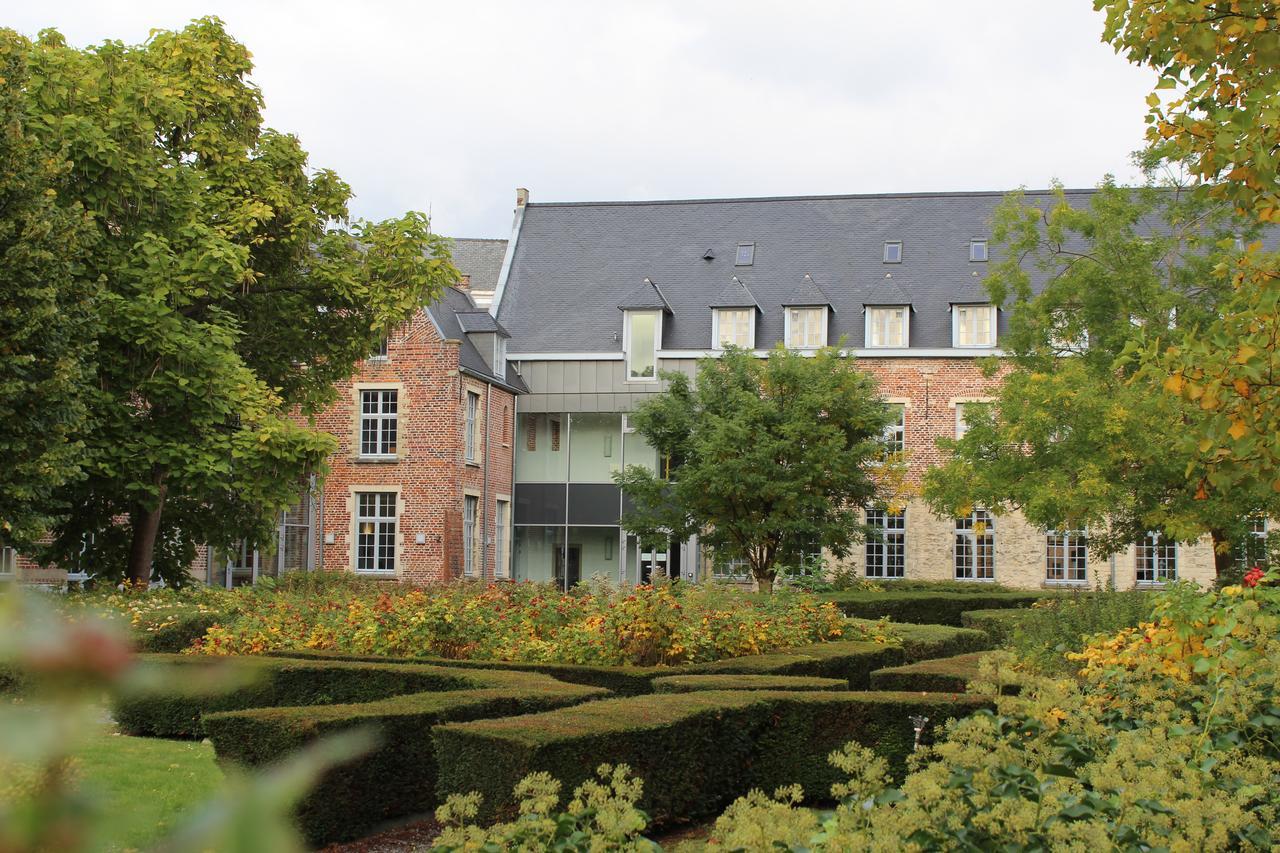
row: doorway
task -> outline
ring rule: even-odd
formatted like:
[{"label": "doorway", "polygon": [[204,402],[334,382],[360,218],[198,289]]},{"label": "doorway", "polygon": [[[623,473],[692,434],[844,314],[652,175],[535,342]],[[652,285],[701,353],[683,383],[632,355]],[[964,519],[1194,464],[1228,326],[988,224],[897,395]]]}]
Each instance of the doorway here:
[{"label": "doorway", "polygon": [[[566,592],[581,581],[581,566],[582,546],[578,544],[570,544],[563,548],[556,548],[555,553],[555,578],[558,586]],[[568,563],[566,572],[566,556]]]}]

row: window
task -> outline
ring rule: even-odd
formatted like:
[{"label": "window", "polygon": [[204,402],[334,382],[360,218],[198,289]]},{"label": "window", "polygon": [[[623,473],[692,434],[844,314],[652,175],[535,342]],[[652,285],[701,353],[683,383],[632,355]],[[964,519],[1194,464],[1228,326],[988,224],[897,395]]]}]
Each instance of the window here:
[{"label": "window", "polygon": [[498,499],[495,506],[495,554],[494,577],[499,578],[506,578],[510,576],[509,568],[510,556],[509,552],[510,532],[509,528],[510,520],[510,504],[508,500]]},{"label": "window", "polygon": [[369,457],[392,457],[397,454],[398,440],[398,391],[393,389],[361,390],[360,456]]},{"label": "window", "polygon": [[956,417],[955,438],[960,439],[966,434],[970,426],[969,418],[990,406],[990,402],[973,402],[961,403],[955,403]]},{"label": "window", "polygon": [[905,404],[887,404],[894,418],[885,429],[883,437],[887,454],[902,453],[905,448]]},{"label": "window", "polygon": [[905,512],[892,513],[882,510],[867,510],[867,524],[875,531],[868,536],[865,546],[866,562],[866,577],[871,578],[903,578],[905,571]]},{"label": "window", "polygon": [[1265,567],[1267,563],[1267,540],[1269,532],[1269,522],[1265,516],[1253,516],[1247,520],[1247,530],[1244,540],[1236,544],[1235,552],[1235,561],[1238,568],[1243,572],[1254,566],[1260,566]]},{"label": "window", "polygon": [[463,527],[464,577],[475,577],[478,571],[477,554],[477,534],[478,530],[477,517],[479,498],[472,495],[465,495],[464,500]]},{"label": "window", "polygon": [[396,570],[397,506],[397,494],[393,492],[364,492],[355,494],[357,511],[356,516],[356,572],[391,573]]},{"label": "window", "polygon": [[493,363],[494,375],[500,378],[505,378],[506,373],[507,347],[507,340],[500,335],[494,334],[494,359]]},{"label": "window", "polygon": [[465,460],[469,462],[476,462],[478,458],[479,438],[479,415],[480,395],[473,391],[467,391],[465,406],[465,427],[464,438]]},{"label": "window", "polygon": [[752,579],[750,566],[745,559],[734,559],[714,558],[711,567],[711,576],[713,580],[725,582],[746,582]]},{"label": "window", "polygon": [[1136,579],[1139,584],[1161,584],[1177,579],[1177,542],[1170,542],[1161,532],[1150,532],[1136,547]]},{"label": "window", "polygon": [[826,307],[787,307],[785,318],[787,347],[793,349],[812,349],[824,346],[826,337],[826,321],[827,311]]},{"label": "window", "polygon": [[883,248],[883,261],[886,263],[900,263],[902,260],[902,241],[885,241]]},{"label": "window", "polygon": [[1057,351],[1078,352],[1087,349],[1088,343],[1088,331],[1082,328],[1072,329],[1072,316],[1065,310],[1060,309],[1053,312],[1051,316],[1051,323],[1049,331],[1049,342],[1051,349]]},{"label": "window", "polygon": [[909,309],[906,305],[894,307],[867,307],[866,312],[866,345],[871,348],[886,347],[905,347],[909,345]]},{"label": "window", "polygon": [[1086,531],[1071,530],[1063,532],[1048,531],[1046,535],[1046,584],[1080,584],[1087,583],[1088,577],[1087,570],[1088,544]]},{"label": "window", "polygon": [[15,549],[11,547],[0,547],[0,578],[6,579],[10,579],[16,576],[16,561],[17,557]]},{"label": "window", "polygon": [[994,526],[992,517],[988,511],[981,509],[974,509],[969,515],[956,519],[954,558],[955,578],[963,580],[994,580]]},{"label": "window", "polygon": [[995,345],[996,333],[996,310],[994,305],[954,305],[953,310],[953,344],[957,347],[990,347]]},{"label": "window", "polygon": [[750,308],[722,308],[715,310],[713,335],[714,339],[714,348],[721,349],[728,345],[751,349],[754,345],[754,318],[755,310]]},{"label": "window", "polygon": [[735,266],[749,266],[753,264],[755,243],[738,243],[735,258]]},{"label": "window", "polygon": [[659,343],[661,327],[660,314],[654,310],[642,312],[627,312],[627,322],[625,346],[627,361],[627,375],[629,380],[638,381],[656,380],[656,353]]},{"label": "window", "polygon": [[972,262],[986,262],[988,259],[988,247],[986,239],[971,239],[969,249],[969,260]]},{"label": "window", "polygon": [[380,339],[373,353],[368,358],[369,361],[384,361],[388,359],[388,350],[389,336],[384,334]]}]

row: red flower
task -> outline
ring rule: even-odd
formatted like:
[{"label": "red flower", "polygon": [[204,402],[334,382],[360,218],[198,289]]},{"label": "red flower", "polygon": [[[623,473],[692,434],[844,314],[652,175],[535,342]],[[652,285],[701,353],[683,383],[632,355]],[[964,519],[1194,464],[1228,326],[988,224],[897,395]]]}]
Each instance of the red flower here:
[{"label": "red flower", "polygon": [[1254,588],[1262,580],[1265,574],[1263,570],[1258,566],[1254,566],[1244,575],[1243,584],[1247,587]]}]

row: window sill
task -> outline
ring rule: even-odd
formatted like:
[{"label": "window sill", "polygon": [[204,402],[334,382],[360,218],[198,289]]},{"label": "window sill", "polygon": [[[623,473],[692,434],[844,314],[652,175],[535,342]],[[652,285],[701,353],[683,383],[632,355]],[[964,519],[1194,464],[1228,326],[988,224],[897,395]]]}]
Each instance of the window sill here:
[{"label": "window sill", "polygon": [[356,464],[395,464],[402,460],[400,456],[357,456],[352,458],[351,461]]},{"label": "window sill", "polygon": [[353,574],[363,577],[382,578],[386,578],[393,579],[398,577],[398,571],[394,570],[390,571],[380,570],[375,571],[371,570],[358,570],[353,570]]},{"label": "window sill", "polygon": [[480,468],[482,464],[480,460],[467,459],[464,460],[464,464],[469,467],[476,468]]},{"label": "window sill", "polygon": [[1139,589],[1161,589],[1166,588],[1170,581],[1135,581],[1135,587]]},{"label": "window sill", "polygon": [[1071,581],[1073,580],[1046,580],[1041,583],[1042,588],[1051,589],[1057,588],[1078,589],[1086,589],[1090,588],[1089,581],[1085,580]]},{"label": "window sill", "polygon": [[980,583],[988,583],[992,584],[996,583],[996,579],[994,577],[988,578],[977,578],[955,577],[952,579],[959,582]]}]

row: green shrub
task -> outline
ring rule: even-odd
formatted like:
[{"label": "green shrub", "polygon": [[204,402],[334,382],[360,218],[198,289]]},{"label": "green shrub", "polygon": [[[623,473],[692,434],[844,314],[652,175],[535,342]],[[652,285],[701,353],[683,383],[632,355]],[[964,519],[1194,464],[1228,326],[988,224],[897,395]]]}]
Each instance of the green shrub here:
[{"label": "green shrub", "polygon": [[949,657],[968,652],[989,650],[994,645],[987,635],[980,631],[943,625],[907,624],[897,624],[892,627],[903,652],[904,662],[909,663],[934,658]]},{"label": "green shrub", "polygon": [[820,600],[835,603],[847,616],[869,619],[887,617],[895,622],[938,625],[962,626],[961,612],[981,609],[1027,607],[1039,600],[1056,596],[1057,592],[1013,591],[988,590],[984,584],[973,584],[977,589],[962,592],[953,590],[940,591],[929,589],[916,591],[892,589],[883,592],[855,591],[825,593],[818,596]]},{"label": "green shrub", "polygon": [[1022,615],[1001,644],[1011,650],[1023,661],[1047,673],[1070,673],[1077,667],[1065,658],[1065,653],[1078,651],[1084,647],[1087,639],[1101,633],[1112,634],[1122,629],[1135,626],[1151,617],[1155,594],[1149,591],[1133,590],[1099,590],[1094,592],[1077,594],[1045,602]]},{"label": "green shrub", "polygon": [[982,631],[990,637],[994,645],[1001,645],[1010,637],[1020,621],[1033,611],[1033,608],[998,608],[992,609],[966,610],[960,616],[965,627]]},{"label": "green shrub", "polygon": [[135,629],[131,634],[136,651],[147,653],[175,653],[182,652],[205,635],[209,628],[226,618],[224,614],[206,612],[196,609],[176,612],[164,622],[143,630]]},{"label": "green shrub", "polygon": [[999,667],[996,672],[982,678],[981,663],[986,653],[979,652],[959,655],[953,657],[925,660],[899,667],[884,668],[871,674],[871,689],[885,691],[909,691],[957,693],[967,691],[971,682],[996,677],[1002,682],[997,686],[1002,693],[1013,694],[1017,692],[1016,677],[1005,667]]},{"label": "green shrub", "polygon": [[796,676],[786,676],[721,674],[717,675],[680,675],[657,678],[651,681],[654,693],[680,693],[710,690],[728,690],[751,691],[767,690],[778,691],[840,691],[849,689],[848,681],[842,679]]},{"label": "green shrub", "polygon": [[535,715],[440,725],[433,730],[441,796],[479,791],[483,797],[479,812],[486,818],[511,814],[513,787],[530,772],[545,771],[571,788],[588,780],[601,762],[627,764],[645,784],[639,805],[657,824],[712,815],[731,800],[753,788],[771,789],[796,782],[821,798],[840,777],[824,762],[828,753],[851,740],[873,747],[899,773],[914,746],[913,716],[928,716],[930,727],[988,705],[978,697],[896,693],[707,691],[604,700]]},{"label": "green shrub", "polygon": [[856,640],[813,644],[762,655],[749,656],[668,669],[663,675],[686,674],[737,674],[803,676],[842,679],[854,690],[866,689],[870,682],[870,673],[876,669],[901,663],[904,659],[903,649],[899,645]]}]

